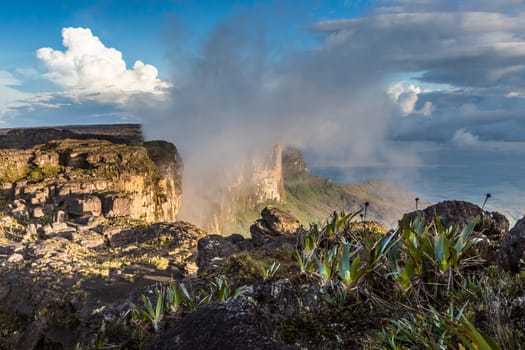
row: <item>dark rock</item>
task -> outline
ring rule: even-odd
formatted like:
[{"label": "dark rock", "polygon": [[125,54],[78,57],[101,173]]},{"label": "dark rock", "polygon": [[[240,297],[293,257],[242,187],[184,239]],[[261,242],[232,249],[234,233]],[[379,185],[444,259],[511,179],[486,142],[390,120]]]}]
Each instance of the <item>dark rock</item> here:
[{"label": "dark rock", "polygon": [[198,273],[200,274],[204,274],[217,269],[225,258],[240,251],[241,249],[238,245],[233,242],[239,237],[225,237],[214,234],[203,237],[199,240],[197,245],[198,253],[197,264],[199,268]]},{"label": "dark rock", "polygon": [[173,325],[147,345],[145,349],[156,350],[181,349],[195,350],[202,349],[210,350],[215,349],[293,349],[296,348],[273,338],[273,331],[276,327],[269,318],[259,312],[252,303],[235,300],[224,303],[216,303],[205,306],[177,321]]},{"label": "dark rock", "polygon": [[295,235],[300,227],[299,221],[294,217],[288,213],[280,209],[269,206],[262,210],[261,215],[262,218],[258,220],[250,227],[253,243],[258,246],[262,245],[268,240],[285,235]]},{"label": "dark rock", "polygon": [[415,211],[405,215],[409,220],[413,220],[419,212],[424,215],[427,224],[431,222],[436,216],[439,216],[442,224],[446,227],[451,225],[458,224],[460,228],[464,228],[474,220],[476,216],[480,216],[481,219],[474,229],[474,231],[482,234],[493,241],[497,241],[507,233],[509,228],[509,223],[505,216],[497,212],[493,212],[483,211],[478,205],[463,201],[445,201],[428,207],[423,210]]},{"label": "dark rock", "polygon": [[237,244],[243,242],[245,239],[241,234],[235,233],[225,238],[227,239],[234,244]]},{"label": "dark rock", "polygon": [[93,216],[97,216],[101,214],[102,210],[101,200],[96,196],[83,195],[81,196],[76,196],[69,198],[65,201],[65,205],[68,215],[77,217],[85,215],[88,213]]},{"label": "dark rock", "polygon": [[498,264],[505,269],[515,273],[519,272],[522,264],[521,261],[524,257],[525,247],[525,217],[518,221],[512,229],[501,239],[498,254]]}]

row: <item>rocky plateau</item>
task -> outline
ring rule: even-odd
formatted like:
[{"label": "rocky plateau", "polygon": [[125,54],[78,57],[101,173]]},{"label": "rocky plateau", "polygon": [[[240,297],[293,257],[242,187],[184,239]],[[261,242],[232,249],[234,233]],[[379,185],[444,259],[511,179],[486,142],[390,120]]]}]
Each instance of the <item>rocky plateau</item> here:
[{"label": "rocky plateau", "polygon": [[[299,150],[275,148],[269,159],[255,165],[248,178],[252,189],[227,193],[228,200],[242,198],[240,205],[228,201],[210,222],[217,223],[218,216],[231,217],[240,210],[256,212],[247,232],[223,235],[208,233],[191,223],[177,219],[182,199],[182,161],[174,145],[163,141],[143,141],[138,125],[122,125],[3,130],[0,135],[0,349],[324,349],[379,348],[376,339],[388,322],[389,313],[401,309],[396,302],[381,304],[370,290],[380,290],[401,300],[409,299],[394,282],[349,288],[344,300],[334,285],[304,271],[296,259],[307,246],[306,234],[317,229],[316,223],[309,228],[305,219],[318,215],[327,218],[318,226],[333,231],[330,235],[347,234],[342,242],[355,237],[396,235],[384,223],[395,217],[402,222],[422,217],[429,226],[437,215],[445,226],[457,224],[460,230],[479,216],[479,222],[470,234],[479,244],[480,266],[507,271],[515,275],[522,271],[525,248],[525,219],[520,220],[510,231],[507,219],[499,213],[486,211],[469,202],[447,201],[415,211],[411,208],[413,197],[391,198],[388,205],[372,200],[366,216],[358,217],[338,228],[334,210],[361,210],[366,198],[380,198],[381,192],[368,189],[388,186],[378,180],[359,185],[339,186],[309,173]],[[517,290],[508,306],[510,322],[525,324],[525,290]],[[482,323],[485,311],[479,308],[477,316]],[[300,209],[311,214],[298,220]],[[327,202],[336,193],[338,202]],[[331,238],[318,245],[333,243]]]}]

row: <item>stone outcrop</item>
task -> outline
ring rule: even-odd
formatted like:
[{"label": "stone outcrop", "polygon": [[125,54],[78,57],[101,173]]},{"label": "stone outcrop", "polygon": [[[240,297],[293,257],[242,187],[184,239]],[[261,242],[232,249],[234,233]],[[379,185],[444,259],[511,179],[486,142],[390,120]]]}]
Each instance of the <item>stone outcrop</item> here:
[{"label": "stone outcrop", "polygon": [[479,215],[481,219],[474,229],[475,232],[481,233],[492,241],[497,241],[507,233],[509,228],[509,222],[505,216],[497,212],[490,212],[482,210],[479,206],[465,201],[444,201],[428,207],[423,210],[411,212],[407,214],[407,218],[411,220],[419,213],[424,215],[427,224],[431,222],[438,215],[442,224],[447,227],[453,224],[458,224],[462,229],[469,224]]},{"label": "stone outcrop", "polygon": [[302,174],[308,171],[304,158],[303,153],[299,149],[292,147],[288,147],[283,150],[282,156],[282,160],[283,174],[285,178],[293,177],[299,174]]},{"label": "stone outcrop", "polygon": [[259,219],[250,227],[250,231],[253,242],[257,245],[262,245],[270,239],[281,236],[292,236],[295,240],[295,235],[300,228],[300,224],[298,220],[287,212],[275,207],[265,207],[261,213],[261,219]]},{"label": "stone outcrop", "polygon": [[498,264],[505,269],[517,274],[522,267],[525,256],[525,217],[518,221],[512,229],[501,239],[498,254]]},{"label": "stone outcrop", "polygon": [[[162,221],[171,222],[175,220],[179,208],[182,189],[182,162],[175,147],[170,143],[161,141],[141,142],[134,140],[132,144],[115,143],[101,138],[85,139],[89,134],[76,134],[71,131],[56,131],[64,134],[71,138],[54,140],[25,149],[0,149],[0,183],[3,199],[9,201],[14,215],[21,219],[35,219],[40,224],[54,220],[72,220],[88,215],[111,217],[125,217],[151,222]],[[43,141],[56,134],[50,133],[41,137]],[[0,136],[0,145],[7,142]],[[118,136],[112,135],[105,138],[113,139]],[[39,134],[31,129],[31,134]]]},{"label": "stone outcrop", "polygon": [[490,212],[482,210],[479,206],[465,201],[445,201],[428,207],[423,210],[416,211],[406,214],[405,218],[412,221],[418,214],[423,215],[427,225],[436,217],[439,216],[441,224],[445,227],[457,224],[461,230],[472,222],[477,216],[481,217],[479,223],[474,227],[473,234],[477,235],[481,240],[478,246],[479,255],[490,264],[495,264],[499,259],[498,247],[501,239],[507,234],[509,227],[509,222],[505,216],[497,212]]},{"label": "stone outcrop", "polygon": [[272,333],[272,320],[269,315],[261,314],[252,303],[235,300],[225,303],[219,303],[208,305],[192,313],[176,322],[160,336],[149,344],[145,349],[156,350],[181,349],[193,350],[222,349],[295,349],[297,348],[275,339]]}]

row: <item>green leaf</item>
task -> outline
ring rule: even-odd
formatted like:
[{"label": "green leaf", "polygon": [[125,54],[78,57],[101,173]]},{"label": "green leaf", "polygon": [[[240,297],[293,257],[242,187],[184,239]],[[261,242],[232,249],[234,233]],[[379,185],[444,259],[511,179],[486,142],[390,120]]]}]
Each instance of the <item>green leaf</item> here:
[{"label": "green leaf", "polygon": [[[463,229],[459,236],[459,238],[456,244],[456,254],[459,255],[464,251],[462,250],[466,250],[470,248],[474,242],[469,242],[468,238],[469,236],[473,231],[475,227],[479,222],[481,218],[480,218],[479,214],[472,222]],[[467,243],[467,241],[469,243],[467,248],[466,244]]]},{"label": "green leaf", "polygon": [[350,269],[350,274],[352,283],[353,282],[357,282],[357,280],[361,277],[362,273],[360,274],[359,275],[358,270],[360,266],[360,256],[358,253],[352,262]]},{"label": "green leaf", "polygon": [[155,312],[155,317],[156,319],[160,318],[163,313],[164,299],[164,293],[163,289],[158,289],[157,294],[157,302]]},{"label": "green leaf", "polygon": [[470,332],[465,334],[474,344],[476,346],[475,349],[484,350],[501,350],[501,347],[496,343],[494,339],[491,338],[477,329],[466,317],[463,317],[462,324],[467,327]]},{"label": "green leaf", "polygon": [[444,248],[445,250],[445,236],[446,235],[437,233],[434,237],[434,255],[436,259],[440,264],[443,262],[445,255]]},{"label": "green leaf", "polygon": [[405,292],[411,287],[412,283],[412,278],[414,275],[414,269],[415,265],[412,259],[409,259],[406,263],[401,272],[398,276],[397,279],[400,284]]},{"label": "green leaf", "polygon": [[342,255],[339,260],[338,267],[338,273],[341,279],[346,283],[347,283],[350,277],[350,249],[349,245],[345,244],[342,247]]}]

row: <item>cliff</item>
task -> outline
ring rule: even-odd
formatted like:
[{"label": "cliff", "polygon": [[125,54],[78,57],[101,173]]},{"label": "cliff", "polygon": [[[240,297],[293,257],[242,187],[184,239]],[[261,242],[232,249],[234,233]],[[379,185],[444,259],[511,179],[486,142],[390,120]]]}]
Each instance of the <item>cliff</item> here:
[{"label": "cliff", "polygon": [[260,206],[270,203],[277,204],[283,204],[286,200],[286,192],[284,187],[283,164],[282,158],[283,150],[281,145],[275,145],[268,152],[254,153],[243,159],[239,159],[237,163],[226,169],[216,169],[213,179],[199,182],[199,179],[190,179],[187,185],[181,215],[183,219],[193,223],[211,232],[226,232],[239,229],[238,222],[243,219],[238,217],[246,212],[253,213],[258,212]]},{"label": "cliff", "polygon": [[34,220],[40,225],[71,220],[81,221],[91,216],[101,216],[111,218],[123,217],[149,222],[174,221],[178,212],[182,190],[182,161],[176,149],[172,144],[162,141],[142,142],[139,126],[126,125],[120,133],[115,126],[71,127],[67,129],[42,128],[38,129],[12,129],[7,132],[0,133],[0,146],[11,147],[0,149],[0,193],[3,200],[9,202],[13,214],[21,219]]},{"label": "cliff", "polygon": [[[335,211],[355,212],[364,209],[365,203],[369,203],[366,219],[378,221],[390,227],[395,226],[399,217],[405,212],[415,209],[415,195],[402,188],[379,179],[375,179],[360,183],[353,183],[347,186],[320,177],[308,171],[302,152],[296,148],[277,145],[268,154],[253,158],[249,165],[237,170],[238,177],[216,198],[222,198],[221,205],[217,206],[213,215],[206,218],[214,218],[213,225],[200,222],[211,231],[220,231],[224,233],[239,232],[247,235],[249,226],[258,216],[261,209],[267,205],[275,205],[294,215],[304,225],[323,220]],[[421,200],[419,204],[422,208],[430,203]]]}]

